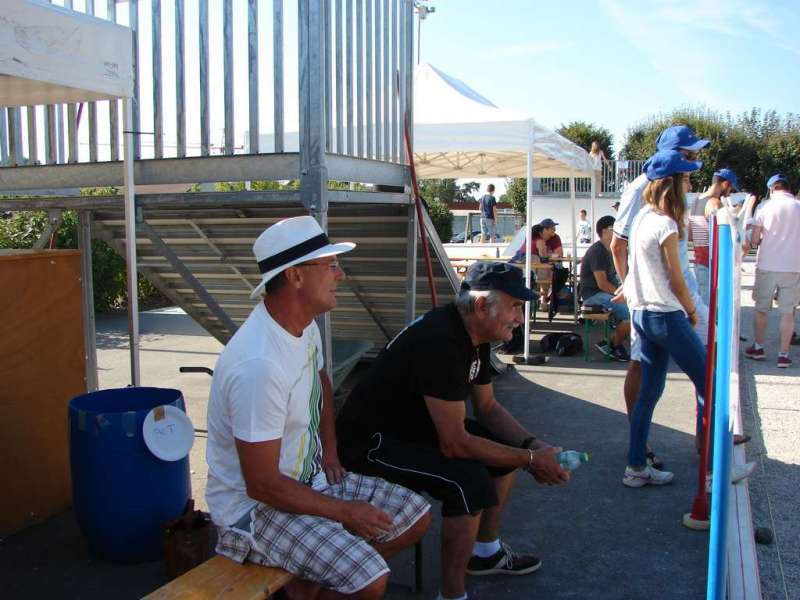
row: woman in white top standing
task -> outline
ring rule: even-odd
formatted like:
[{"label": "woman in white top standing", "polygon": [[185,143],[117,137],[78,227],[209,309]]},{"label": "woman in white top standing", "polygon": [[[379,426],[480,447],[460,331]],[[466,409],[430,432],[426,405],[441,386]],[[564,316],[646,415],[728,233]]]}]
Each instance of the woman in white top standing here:
[{"label": "woman in white top standing", "polygon": [[594,140],[591,145],[590,155],[595,173],[596,189],[596,193],[598,194],[602,193],[602,175],[603,163],[607,162],[607,158],[600,146],[598,141]]},{"label": "woman in white top standing", "polygon": [[643,193],[644,206],[633,225],[629,243],[629,271],[624,283],[624,295],[633,315],[633,324],[641,338],[642,381],[636,404],[630,420],[630,436],[628,462],[623,481],[627,487],[641,487],[648,484],[664,485],[672,481],[674,474],[647,466],[646,447],[653,411],[663,392],[670,356],[690,378],[701,401],[705,395],[706,348],[693,329],[696,319],[696,310],[684,279],[679,257],[678,241],[685,236],[686,207],[685,195],[691,188],[688,173],[701,167],[703,163],[686,160],[677,150],[655,153],[645,164],[645,172],[649,182]]}]

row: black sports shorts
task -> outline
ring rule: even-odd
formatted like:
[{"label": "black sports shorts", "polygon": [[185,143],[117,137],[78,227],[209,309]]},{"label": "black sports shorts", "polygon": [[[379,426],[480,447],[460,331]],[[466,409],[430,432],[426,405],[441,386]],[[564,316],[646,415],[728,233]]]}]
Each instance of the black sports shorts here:
[{"label": "black sports shorts", "polygon": [[[340,457],[346,469],[388,480],[419,492],[424,492],[442,503],[442,517],[450,517],[478,513],[497,504],[498,500],[493,479],[514,472],[514,468],[488,466],[476,460],[446,458],[437,447],[402,441],[378,431],[371,436],[368,445],[350,446],[340,439]],[[465,429],[471,434],[504,444],[475,420],[465,419]]]}]

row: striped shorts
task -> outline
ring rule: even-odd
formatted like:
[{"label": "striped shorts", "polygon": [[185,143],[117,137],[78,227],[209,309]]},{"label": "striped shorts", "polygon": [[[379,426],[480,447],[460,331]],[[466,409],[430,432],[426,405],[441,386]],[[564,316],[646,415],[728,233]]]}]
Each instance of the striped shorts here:
[{"label": "striped shorts", "polygon": [[[221,528],[216,552],[240,563],[247,561],[266,566],[282,568],[301,579],[319,583],[325,588],[344,594],[352,594],[364,588],[389,571],[387,564],[374,547],[362,538],[349,532],[339,522],[317,516],[286,513],[260,503],[233,526]],[[348,472],[341,482],[318,491],[324,495],[347,501],[365,501],[387,513],[395,520],[393,528],[374,541],[386,543],[399,537],[429,511],[430,506],[425,499],[408,489],[381,479]]]}]

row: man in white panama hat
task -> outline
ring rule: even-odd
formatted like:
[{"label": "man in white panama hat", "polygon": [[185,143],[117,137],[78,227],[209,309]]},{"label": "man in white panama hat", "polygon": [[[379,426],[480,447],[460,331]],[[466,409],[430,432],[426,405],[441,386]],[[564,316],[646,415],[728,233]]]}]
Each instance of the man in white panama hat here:
[{"label": "man in white panama hat", "polygon": [[285,588],[289,598],[383,598],[389,571],[385,558],[421,539],[430,522],[430,506],[422,497],[401,486],[380,479],[346,472],[339,463],[334,424],[332,386],[323,366],[320,334],[314,319],[336,306],[336,287],[345,278],[336,257],[355,248],[353,242],[333,244],[310,215],[282,220],[261,233],[253,248],[263,278],[250,297],[264,297],[229,342],[217,361],[209,399],[207,459],[209,467],[207,499],[212,518],[219,529],[217,552],[239,562],[248,561],[286,569],[298,578]]}]

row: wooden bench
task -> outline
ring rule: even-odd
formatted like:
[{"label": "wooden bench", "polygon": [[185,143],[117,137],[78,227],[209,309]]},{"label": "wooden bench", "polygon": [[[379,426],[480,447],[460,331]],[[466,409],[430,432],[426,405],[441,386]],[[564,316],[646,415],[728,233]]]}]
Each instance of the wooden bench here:
[{"label": "wooden bench", "polygon": [[250,563],[239,564],[232,560],[218,555],[177,578],[146,596],[142,600],[265,600],[293,579],[293,575],[279,568],[266,567]]}]

